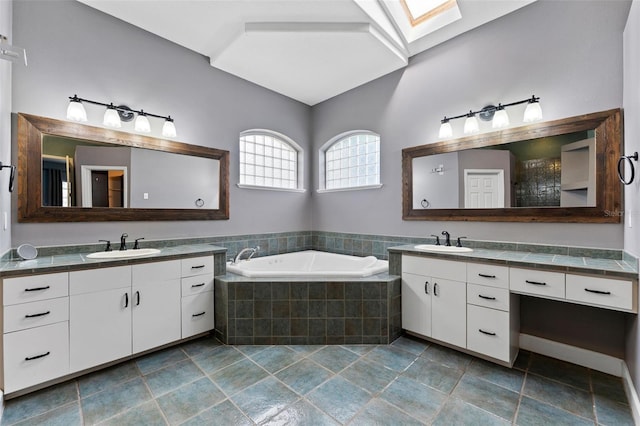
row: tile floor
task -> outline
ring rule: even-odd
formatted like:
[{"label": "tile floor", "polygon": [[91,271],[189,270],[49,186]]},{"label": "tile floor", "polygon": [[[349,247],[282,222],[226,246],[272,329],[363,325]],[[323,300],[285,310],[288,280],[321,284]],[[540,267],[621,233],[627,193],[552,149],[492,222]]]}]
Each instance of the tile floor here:
[{"label": "tile floor", "polygon": [[124,425],[254,425],[421,425],[491,425],[514,424],[522,425],[571,424],[633,425],[633,421],[620,379],[578,366],[522,351],[514,369],[506,369],[437,345],[402,337],[391,345],[295,346],[224,346],[207,337],[148,355],[32,394],[6,401],[1,425],[78,425],[83,424]]}]

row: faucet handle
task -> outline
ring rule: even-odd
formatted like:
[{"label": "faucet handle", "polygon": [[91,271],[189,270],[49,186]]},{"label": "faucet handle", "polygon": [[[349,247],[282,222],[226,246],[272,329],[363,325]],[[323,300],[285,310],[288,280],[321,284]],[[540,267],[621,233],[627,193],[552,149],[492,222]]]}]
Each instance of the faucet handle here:
[{"label": "faucet handle", "polygon": [[143,240],[146,238],[142,237],[140,238],[135,239],[135,240],[134,244],[133,249],[136,250],[140,248],[139,245],[139,240]]},{"label": "faucet handle", "polygon": [[457,237],[457,242],[456,247],[462,247],[461,240],[461,239],[465,239],[468,237],[464,236],[459,236],[461,237]]},{"label": "faucet handle", "polygon": [[436,239],[436,241],[435,245],[440,245],[440,243],[439,236],[434,234],[432,234],[430,235]]},{"label": "faucet handle", "polygon": [[98,240],[98,242],[104,242],[106,243],[105,252],[112,251],[111,244],[112,243],[108,240]]}]

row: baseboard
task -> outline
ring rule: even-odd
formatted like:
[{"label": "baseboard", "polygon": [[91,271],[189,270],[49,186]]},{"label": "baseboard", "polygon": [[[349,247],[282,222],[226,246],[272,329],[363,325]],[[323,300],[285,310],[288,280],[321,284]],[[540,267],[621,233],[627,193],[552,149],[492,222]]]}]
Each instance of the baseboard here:
[{"label": "baseboard", "polygon": [[520,334],[519,342],[520,348],[530,351],[579,365],[619,377],[623,377],[623,368],[626,366],[623,360],[612,356],[581,348],[526,334]]},{"label": "baseboard", "polygon": [[640,425],[640,401],[632,378],[628,368],[627,364],[623,362],[622,375],[623,382],[625,387],[625,391],[632,413],[633,418],[636,425]]}]

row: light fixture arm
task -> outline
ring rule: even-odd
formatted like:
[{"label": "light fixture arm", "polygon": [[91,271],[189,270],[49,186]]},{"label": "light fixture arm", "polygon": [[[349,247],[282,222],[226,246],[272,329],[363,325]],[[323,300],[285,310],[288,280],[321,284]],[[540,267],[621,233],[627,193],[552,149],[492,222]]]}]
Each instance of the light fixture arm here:
[{"label": "light fixture arm", "polygon": [[[490,105],[476,111],[470,111],[466,113],[454,116],[445,116],[442,121],[446,121],[469,117],[470,115],[474,115],[482,113],[495,113],[499,108],[498,106]],[[538,102],[541,98],[533,95],[531,96],[533,97],[522,100],[514,102],[503,104],[499,104],[504,108],[526,103]]]}]

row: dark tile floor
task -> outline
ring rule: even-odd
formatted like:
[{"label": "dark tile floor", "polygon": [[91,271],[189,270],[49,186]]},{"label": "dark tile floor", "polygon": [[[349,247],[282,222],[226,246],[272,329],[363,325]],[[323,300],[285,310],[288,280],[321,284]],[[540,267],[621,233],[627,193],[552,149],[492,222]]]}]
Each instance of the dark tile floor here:
[{"label": "dark tile floor", "polygon": [[633,425],[621,379],[539,355],[522,351],[514,369],[507,369],[434,344],[402,337],[391,345],[325,346],[225,346],[208,337],[167,349],[32,394],[6,401],[1,425],[72,425],[89,424],[120,425],[212,425],[421,425],[491,425],[514,424],[522,425],[571,424]]}]

